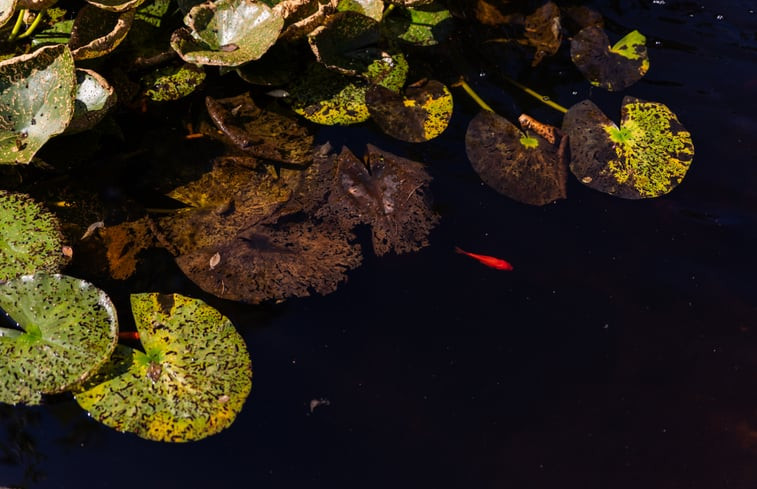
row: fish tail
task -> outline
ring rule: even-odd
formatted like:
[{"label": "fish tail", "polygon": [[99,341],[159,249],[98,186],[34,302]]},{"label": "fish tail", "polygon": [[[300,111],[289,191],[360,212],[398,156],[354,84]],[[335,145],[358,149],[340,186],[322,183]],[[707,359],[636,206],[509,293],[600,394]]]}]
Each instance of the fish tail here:
[{"label": "fish tail", "polygon": [[467,252],[466,252],[459,247],[458,246],[454,246],[454,250],[456,253],[463,254],[467,254]]}]

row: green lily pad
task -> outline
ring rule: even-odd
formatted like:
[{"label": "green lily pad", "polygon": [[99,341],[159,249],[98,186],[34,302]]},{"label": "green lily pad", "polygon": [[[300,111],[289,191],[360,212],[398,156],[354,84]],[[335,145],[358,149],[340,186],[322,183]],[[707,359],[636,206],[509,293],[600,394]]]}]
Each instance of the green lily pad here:
[{"label": "green lily pad", "polygon": [[382,0],[340,0],[337,6],[337,11],[350,11],[357,12],[374,19],[377,21],[381,21],[384,9],[384,5]]},{"label": "green lily pad", "polygon": [[53,214],[25,194],[11,193],[0,190],[0,282],[22,275],[28,275],[40,271],[55,273],[67,262],[62,252],[63,245],[59,222]]},{"label": "green lily pad", "polygon": [[131,295],[131,306],[144,352],[120,347],[109,363],[98,375],[99,384],[89,383],[82,392],[76,394],[76,401],[95,419],[117,430],[131,432],[143,438],[159,441],[180,442],[198,440],[219,432],[232,424],[250,392],[252,372],[249,355],[244,341],[228,319],[202,301],[177,294],[144,293]]},{"label": "green lily pad", "polygon": [[85,69],[76,69],[77,86],[74,115],[66,130],[66,134],[73,134],[90,129],[99,123],[116,103],[116,95],[114,89],[104,78],[94,71]]},{"label": "green lily pad", "polygon": [[419,5],[405,10],[397,15],[389,16],[384,22],[382,26],[387,37],[395,38],[407,43],[419,46],[432,46],[440,43],[447,39],[454,26],[454,20],[450,11],[438,3],[431,3],[427,5]]},{"label": "green lily pad", "polygon": [[135,10],[129,10],[120,13],[103,10],[92,5],[84,5],[76,16],[69,43],[75,60],[83,60],[101,57],[115,50],[126,37],[135,17]]},{"label": "green lily pad", "polygon": [[585,100],[571,107],[563,121],[563,130],[569,137],[571,158],[570,169],[579,180],[591,188],[624,198],[633,199],[656,197],[668,193],[680,183],[690,167],[695,152],[690,134],[678,120],[677,116],[664,104],[625,97],[621,110],[621,123],[620,128],[612,121],[591,101]]},{"label": "green lily pad", "polygon": [[0,63],[0,163],[29,163],[39,149],[53,136],[63,132],[73,115],[76,84],[73,56],[66,45],[58,45],[40,48],[31,54],[15,57]]},{"label": "green lily pad", "polygon": [[113,12],[125,12],[123,11],[134,9],[140,6],[146,0],[85,0],[90,4],[100,9]]},{"label": "green lily pad", "polygon": [[492,112],[482,110],[469,124],[465,139],[467,155],[475,171],[487,185],[506,196],[523,203],[534,205],[544,205],[566,196],[566,169],[556,146],[551,144],[538,134],[524,133],[508,120]]},{"label": "green lily pad", "polygon": [[435,80],[431,80],[420,84],[413,85],[406,90],[404,96],[378,85],[372,86],[366,93],[366,103],[372,118],[383,131],[391,136],[404,141],[413,142],[425,142],[438,136],[445,130],[451,118],[453,109],[453,97],[445,85]]},{"label": "green lily pad", "polygon": [[185,17],[183,22],[190,28],[176,30],[171,39],[171,47],[187,62],[197,64],[235,67],[259,58],[276,42],[284,24],[284,20],[264,3],[253,0],[218,0],[214,2],[207,2],[193,7]]},{"label": "green lily pad", "polygon": [[327,16],[326,22],[308,36],[309,43],[318,61],[330,68],[347,75],[354,75],[364,72],[373,60],[371,56],[362,56],[366,47],[377,43],[379,39],[379,23],[374,19],[356,12],[346,11]]},{"label": "green lily pad", "polygon": [[593,85],[602,87],[610,91],[620,91],[632,85],[644,76],[650,67],[645,43],[647,38],[637,31],[632,31],[610,48],[608,36],[600,26],[590,26],[581,30],[571,41],[571,57],[574,63],[582,73]]},{"label": "green lily pad", "polygon": [[187,63],[165,66],[157,69],[149,73],[141,78],[145,96],[153,101],[158,102],[178,100],[194,92],[203,82],[206,76],[204,69],[200,66]]},{"label": "green lily pad", "polygon": [[71,33],[74,23],[74,19],[68,19],[57,22],[48,28],[35,33],[31,43],[33,48],[50,45],[62,44],[66,44],[70,41]]},{"label": "green lily pad", "polygon": [[84,380],[108,359],[117,342],[118,324],[114,307],[106,294],[87,282],[68,276],[40,273],[20,277],[0,285],[0,306],[23,330],[0,328],[0,388],[0,402],[15,404],[19,403],[39,404],[42,394],[61,392]]}]

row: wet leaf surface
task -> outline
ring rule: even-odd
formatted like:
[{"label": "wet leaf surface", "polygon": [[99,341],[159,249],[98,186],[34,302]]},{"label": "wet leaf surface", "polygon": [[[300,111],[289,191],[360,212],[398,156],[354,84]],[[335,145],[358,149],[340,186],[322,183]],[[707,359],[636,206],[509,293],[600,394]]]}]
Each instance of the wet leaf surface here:
[{"label": "wet leaf surface", "polygon": [[544,205],[566,196],[566,168],[558,154],[558,147],[536,134],[526,134],[506,119],[492,112],[482,111],[470,122],[466,135],[466,152],[473,168],[485,183],[499,192],[517,201],[532,205]]},{"label": "wet leaf surface", "polygon": [[18,324],[22,331],[4,328],[0,328],[0,386],[0,402],[34,404],[40,403],[42,394],[60,392],[85,379],[108,359],[117,342],[118,324],[115,311],[108,295],[87,282],[67,276],[39,273],[20,277],[0,285],[0,307]]},{"label": "wet leaf surface", "polygon": [[634,199],[656,197],[668,193],[680,183],[688,170],[693,158],[694,150],[691,135],[667,106],[656,102],[647,102],[627,96],[623,99],[620,128],[594,104],[587,100],[574,105],[565,116],[562,128],[569,137],[571,158],[570,169],[578,179],[591,188],[625,198]]},{"label": "wet leaf surface", "polygon": [[126,37],[132,25],[135,15],[135,10],[130,10],[120,13],[106,11],[91,5],[85,5],[78,13],[73,26],[69,43],[75,60],[84,60],[102,57],[117,48]]},{"label": "wet leaf surface", "polygon": [[404,96],[379,85],[372,86],[366,93],[366,103],[372,118],[386,134],[401,140],[411,142],[423,142],[434,138],[441,134],[446,128],[452,115],[453,107],[453,97],[445,85],[435,80],[431,80],[424,83],[412,85],[406,89]]},{"label": "wet leaf surface", "polygon": [[86,385],[84,390],[76,395],[77,402],[97,420],[119,431],[129,431],[143,438],[159,441],[183,442],[201,439],[216,433],[231,425],[250,392],[252,375],[250,359],[244,341],[228,319],[202,301],[177,294],[144,293],[131,295],[132,309],[144,352],[122,346],[94,380]]},{"label": "wet leaf surface", "polygon": [[71,134],[84,131],[90,129],[99,123],[116,103],[116,96],[113,87],[101,76],[95,71],[84,69],[76,69],[77,84],[74,115],[65,132]]},{"label": "wet leaf surface", "polygon": [[39,48],[31,54],[15,57],[0,63],[0,145],[0,163],[29,163],[36,153],[51,137],[64,131],[74,112],[74,103],[76,84],[73,59],[70,50],[64,45]]},{"label": "wet leaf surface", "polygon": [[574,63],[583,74],[593,85],[602,87],[610,91],[620,91],[634,84],[645,75],[649,68],[649,61],[646,48],[646,37],[637,31],[632,31],[610,48],[609,40],[604,30],[600,27],[593,25],[581,30],[571,41],[571,57]]},{"label": "wet leaf surface", "polygon": [[22,275],[28,275],[39,271],[57,273],[67,261],[62,253],[63,241],[59,223],[53,214],[25,194],[11,193],[0,190],[0,282]]}]

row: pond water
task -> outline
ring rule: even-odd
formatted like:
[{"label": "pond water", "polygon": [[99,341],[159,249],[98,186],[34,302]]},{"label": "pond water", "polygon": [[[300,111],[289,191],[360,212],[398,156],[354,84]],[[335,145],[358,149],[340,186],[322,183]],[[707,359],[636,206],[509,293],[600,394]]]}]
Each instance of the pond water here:
[{"label": "pond water", "polygon": [[[219,487],[321,488],[388,487],[457,488],[755,488],[757,484],[757,307],[754,249],[757,244],[757,105],[757,5],[749,1],[694,2],[658,1],[594,2],[615,35],[637,28],[647,35],[652,69],[624,94],[666,103],[693,135],[697,155],[685,180],[669,196],[631,202],[596,192],[569,178],[568,199],[540,208],[512,202],[481,183],[467,161],[463,143],[465,127],[477,108],[459,92],[452,124],[441,138],[421,145],[400,145],[366,127],[322,130],[317,138],[362,149],[367,141],[428,165],[440,223],[431,234],[431,245],[416,254],[366,258],[336,293],[262,307],[243,306],[206,297],[174,268],[154,272],[152,287],[204,297],[235,323],[249,346],[254,373],[252,394],[232,427],[200,442],[176,445],[156,443],[113,431],[88,418],[74,402],[65,399],[36,408],[0,408],[0,485],[30,488]],[[546,122],[558,123],[560,115],[514,92],[483,72],[473,81],[478,92],[508,116],[523,110]],[[590,96],[614,119],[622,96],[589,89],[587,82],[554,74],[540,85],[536,73],[533,85],[567,106]],[[494,271],[453,252],[455,246],[506,258],[516,268],[511,272]],[[311,400],[325,401],[311,410]]]}]

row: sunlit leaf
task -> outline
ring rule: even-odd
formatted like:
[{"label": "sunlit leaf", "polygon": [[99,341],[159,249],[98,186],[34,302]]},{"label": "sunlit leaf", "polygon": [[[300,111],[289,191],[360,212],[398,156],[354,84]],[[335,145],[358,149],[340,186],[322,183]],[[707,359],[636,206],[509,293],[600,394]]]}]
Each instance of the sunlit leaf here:
[{"label": "sunlit leaf", "polygon": [[120,346],[111,360],[92,382],[88,383],[85,390],[76,394],[76,401],[95,419],[119,431],[127,431],[151,440],[171,442],[183,442],[201,439],[219,432],[232,424],[250,392],[252,375],[250,359],[244,341],[228,319],[200,300],[174,294],[145,293],[131,295],[131,306],[144,352]]},{"label": "sunlit leaf", "polygon": [[83,60],[101,57],[113,51],[124,40],[130,29],[135,16],[135,10],[128,10],[121,13],[107,11],[91,5],[85,5],[78,13],[73,26],[69,43],[75,60]]},{"label": "sunlit leaf", "polygon": [[406,43],[421,46],[430,46],[438,44],[446,40],[454,25],[453,18],[449,10],[439,3],[435,2],[427,5],[417,4],[418,6],[390,16],[384,21],[383,28],[387,36],[398,39]]},{"label": "sunlit leaf", "polygon": [[608,37],[604,30],[597,26],[590,26],[583,29],[571,40],[571,57],[574,63],[583,74],[593,85],[601,87],[611,91],[620,91],[635,83],[645,75],[649,68],[649,62],[645,43],[647,38],[637,31],[632,31],[610,48]]},{"label": "sunlit leaf", "polygon": [[465,140],[467,154],[473,168],[485,183],[502,194],[520,202],[533,205],[543,205],[566,197],[566,168],[558,154],[558,148],[537,134],[523,132],[508,120],[492,112],[482,110],[469,124]]},{"label": "sunlit leaf", "polygon": [[166,66],[156,69],[141,78],[145,96],[153,101],[158,102],[177,100],[187,96],[195,91],[203,82],[206,76],[204,69],[200,66],[187,63],[182,64]]},{"label": "sunlit leaf", "polygon": [[90,4],[95,6],[103,10],[115,12],[123,12],[140,6],[145,0],[85,0]]},{"label": "sunlit leaf", "polygon": [[453,105],[452,95],[444,84],[431,80],[424,83],[413,85],[407,88],[404,96],[378,85],[373,86],[366,92],[366,103],[372,118],[384,132],[400,140],[411,142],[423,142],[434,138],[441,134],[446,128],[452,115]]},{"label": "sunlit leaf", "polygon": [[118,324],[114,307],[106,294],[87,282],[67,276],[39,273],[20,277],[0,285],[0,307],[20,326],[20,330],[0,328],[0,402],[15,404],[38,404],[42,394],[60,392],[85,379],[108,359],[117,341]]},{"label": "sunlit leaf", "polygon": [[0,0],[0,27],[7,23],[13,16],[15,12],[16,0]]},{"label": "sunlit leaf", "polygon": [[337,9],[340,11],[352,11],[357,12],[374,19],[379,22],[382,18],[384,7],[383,0],[340,0]]},{"label": "sunlit leaf", "polygon": [[71,33],[74,23],[74,19],[67,19],[56,23],[46,29],[42,29],[35,33],[32,42],[32,47],[36,48],[43,46],[61,44],[66,44],[70,41]]},{"label": "sunlit leaf", "polygon": [[690,134],[678,120],[676,115],[665,105],[657,102],[648,102],[625,96],[621,110],[620,128],[590,101],[586,100],[572,106],[563,121],[563,129],[569,137],[571,158],[570,169],[578,179],[591,188],[622,197],[632,199],[655,197],[668,193],[681,182],[688,170],[694,156],[694,148]]},{"label": "sunlit leaf", "polygon": [[76,69],[77,85],[74,115],[65,132],[71,134],[84,131],[90,129],[99,123],[116,103],[116,95],[114,89],[104,78],[94,71],[85,69]]},{"label": "sunlit leaf", "polygon": [[74,63],[70,50],[64,44],[41,48],[27,55],[15,57],[0,63],[0,163],[29,163],[39,149],[53,136],[62,132],[68,124],[74,112],[74,102],[76,86]]}]

